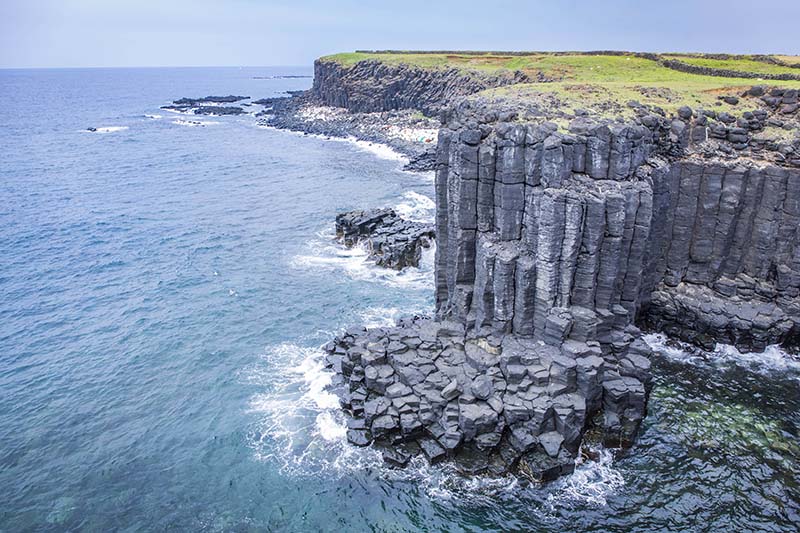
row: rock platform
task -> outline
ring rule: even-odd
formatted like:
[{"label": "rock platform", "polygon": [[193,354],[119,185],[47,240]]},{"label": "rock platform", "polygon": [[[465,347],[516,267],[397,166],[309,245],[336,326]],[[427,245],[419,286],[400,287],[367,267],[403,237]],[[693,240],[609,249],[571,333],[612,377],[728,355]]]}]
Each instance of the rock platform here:
[{"label": "rock platform", "polygon": [[378,266],[399,270],[410,266],[418,268],[423,248],[430,248],[434,234],[433,225],[403,219],[392,208],[359,210],[342,213],[336,216],[336,234],[346,247],[352,247],[360,243],[365,243],[370,253],[370,257]]},{"label": "rock platform", "polygon": [[377,445],[383,449],[384,459],[394,466],[404,466],[414,454],[423,454],[432,464],[448,458],[465,474],[489,473],[499,475],[511,472],[541,483],[572,471],[584,434],[593,429],[606,445],[617,447],[630,445],[645,414],[646,398],[651,386],[647,346],[641,341],[635,328],[619,334],[605,350],[598,342],[567,341],[558,347],[520,336],[496,334],[485,337],[472,335],[458,322],[416,318],[401,321],[397,327],[372,329],[354,328],[327,344],[328,364],[343,378],[340,394],[342,406],[351,415],[346,438],[357,446]]}]

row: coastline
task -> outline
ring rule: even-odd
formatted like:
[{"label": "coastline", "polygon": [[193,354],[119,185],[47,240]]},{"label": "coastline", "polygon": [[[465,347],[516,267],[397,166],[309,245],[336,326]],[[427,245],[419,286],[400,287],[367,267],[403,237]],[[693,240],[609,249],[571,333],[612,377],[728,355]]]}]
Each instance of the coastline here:
[{"label": "coastline", "polygon": [[405,158],[404,170],[419,172],[434,170],[439,121],[412,110],[366,113],[354,113],[344,109],[321,105],[313,99],[311,92],[307,92],[286,97],[262,99],[255,102],[265,106],[264,110],[256,114],[259,127],[269,127],[322,137],[349,141],[368,149],[371,144],[384,145]]}]

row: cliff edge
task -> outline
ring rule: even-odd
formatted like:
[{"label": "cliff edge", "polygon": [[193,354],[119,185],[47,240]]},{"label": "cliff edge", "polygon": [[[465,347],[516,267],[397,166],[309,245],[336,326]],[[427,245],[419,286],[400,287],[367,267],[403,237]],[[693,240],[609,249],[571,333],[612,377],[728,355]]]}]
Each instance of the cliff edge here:
[{"label": "cliff edge", "polygon": [[[351,330],[328,345],[330,361],[343,378],[343,404],[353,417],[348,434],[352,443],[383,445],[387,461],[403,465],[413,453],[424,452],[431,461],[452,457],[466,473],[513,471],[538,481],[571,471],[582,443],[591,436],[613,446],[630,445],[645,414],[650,382],[649,350],[638,327],[653,328],[705,346],[724,341],[748,350],[761,350],[770,344],[796,345],[800,336],[800,108],[793,67],[737,56],[703,60],[704,75],[685,67],[698,58],[619,53],[514,55],[484,54],[415,54],[372,53],[370,57],[318,60],[313,93],[322,102],[358,111],[412,108],[441,114],[436,154],[436,319],[407,319],[394,328]],[[731,61],[782,81],[779,87],[729,77]],[[485,65],[516,65],[517,70],[489,68]]]}]

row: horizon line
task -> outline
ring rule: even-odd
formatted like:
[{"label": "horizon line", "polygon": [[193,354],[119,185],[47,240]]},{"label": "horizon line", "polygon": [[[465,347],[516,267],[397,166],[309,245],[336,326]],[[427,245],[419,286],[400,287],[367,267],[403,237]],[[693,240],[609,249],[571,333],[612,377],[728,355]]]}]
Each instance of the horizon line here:
[{"label": "horizon line", "polygon": [[160,65],[106,66],[4,66],[0,66],[0,70],[68,70],[91,69],[148,69],[171,68],[237,68],[241,69],[248,68],[312,68],[314,63],[306,65],[285,65],[281,64],[269,65]]}]

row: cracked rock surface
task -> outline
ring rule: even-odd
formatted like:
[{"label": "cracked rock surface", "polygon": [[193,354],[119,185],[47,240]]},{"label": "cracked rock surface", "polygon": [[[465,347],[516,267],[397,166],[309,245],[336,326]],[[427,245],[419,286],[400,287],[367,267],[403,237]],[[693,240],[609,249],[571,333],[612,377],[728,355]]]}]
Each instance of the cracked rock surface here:
[{"label": "cracked rock surface", "polygon": [[471,336],[460,323],[422,318],[405,320],[396,327],[368,330],[353,328],[327,345],[328,362],[343,378],[340,393],[342,406],[352,415],[347,434],[348,440],[359,447],[374,443],[383,448],[386,462],[402,467],[412,455],[422,453],[433,463],[449,457],[462,472],[470,474],[514,472],[542,482],[572,471],[583,436],[590,428],[598,431],[609,446],[630,444],[645,413],[646,395],[650,385],[648,351],[634,328],[618,336],[614,350],[605,353],[598,342],[568,341],[559,347],[513,335]]},{"label": "cracked rock surface", "polygon": [[349,248],[363,242],[367,247],[372,259],[380,266],[400,270],[409,266],[418,267],[423,249],[430,247],[434,236],[433,225],[403,219],[391,208],[384,209],[358,210],[339,214],[336,218],[336,235]]}]

